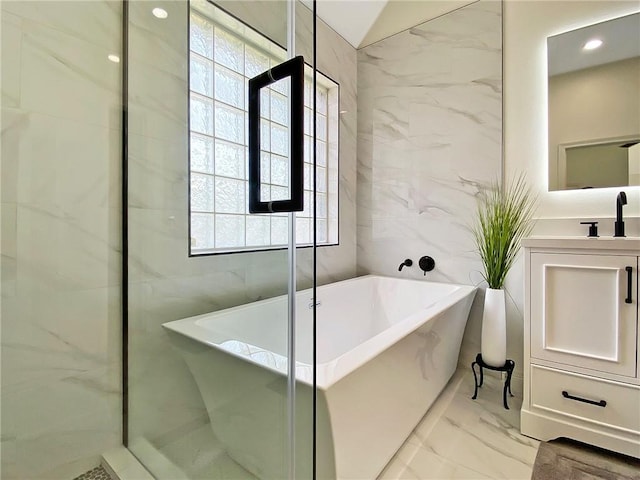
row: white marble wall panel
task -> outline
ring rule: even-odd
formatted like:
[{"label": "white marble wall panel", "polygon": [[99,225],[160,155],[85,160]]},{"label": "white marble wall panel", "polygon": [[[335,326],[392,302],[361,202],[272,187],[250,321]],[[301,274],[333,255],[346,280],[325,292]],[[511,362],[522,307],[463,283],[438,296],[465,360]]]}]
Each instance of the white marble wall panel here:
[{"label": "white marble wall panel", "polygon": [[[211,256],[188,257],[187,36],[186,24],[187,2],[160,2],[169,14],[165,21],[153,17],[147,2],[130,3],[129,163],[130,173],[129,183],[130,365],[130,438],[134,446],[143,437],[158,450],[201,428],[208,418],[197,387],[181,357],[173,351],[161,324],[168,321],[225,308],[286,293],[288,271],[286,250]],[[345,110],[340,122],[340,245],[318,248],[318,280],[322,283],[354,277],[356,269],[356,50],[323,23],[318,21],[318,67],[340,84],[341,110]],[[233,1],[219,3],[233,14],[282,44],[286,38],[285,2]],[[304,6],[297,5],[297,49],[310,61],[311,49],[311,13]],[[298,249],[298,284],[301,288],[311,286],[312,249]],[[137,451],[133,451],[146,464],[152,463],[143,450]],[[172,459],[186,469],[191,457]]]},{"label": "white marble wall panel", "polygon": [[[502,113],[502,75],[501,2],[483,0],[368,46],[358,52],[358,175],[357,186],[358,230],[358,272],[424,279],[416,261],[423,255],[431,255],[436,261],[436,269],[426,275],[429,280],[478,285],[481,281],[481,267],[469,228],[475,217],[477,194],[501,175]],[[463,343],[460,361],[467,365],[479,350],[482,293],[474,304]],[[398,273],[398,266],[406,258],[413,258],[415,265]]]},{"label": "white marble wall panel", "polygon": [[2,351],[2,479],[42,478],[63,480],[77,476],[98,463],[101,452],[120,443],[121,392],[120,387],[121,306],[120,301],[120,65],[108,61],[107,55],[121,51],[121,2],[13,2],[2,2]]},{"label": "white marble wall panel", "polygon": [[21,18],[6,11],[2,11],[2,36],[3,40],[1,48],[3,73],[2,76],[2,105],[8,107],[14,107],[18,105],[20,96],[20,79],[21,73],[20,68],[22,40],[21,24],[22,22]]}]

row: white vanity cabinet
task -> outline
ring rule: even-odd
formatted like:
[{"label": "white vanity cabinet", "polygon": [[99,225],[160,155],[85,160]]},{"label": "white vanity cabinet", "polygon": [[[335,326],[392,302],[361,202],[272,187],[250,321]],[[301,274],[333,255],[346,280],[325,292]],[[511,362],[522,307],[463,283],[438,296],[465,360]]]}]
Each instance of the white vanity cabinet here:
[{"label": "white vanity cabinet", "polygon": [[640,251],[640,239],[629,239],[536,237],[525,240],[525,295],[524,396],[521,414],[521,429],[523,434],[542,440],[567,437],[640,458],[640,350],[638,312],[638,271]]}]

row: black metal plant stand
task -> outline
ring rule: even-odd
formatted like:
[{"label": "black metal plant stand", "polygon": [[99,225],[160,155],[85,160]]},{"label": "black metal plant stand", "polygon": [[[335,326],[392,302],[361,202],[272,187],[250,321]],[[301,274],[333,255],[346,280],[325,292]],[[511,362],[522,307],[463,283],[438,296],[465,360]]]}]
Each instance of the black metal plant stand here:
[{"label": "black metal plant stand", "polygon": [[[513,396],[511,389],[511,380],[513,371],[515,367],[515,363],[513,360],[507,359],[504,365],[500,367],[496,367],[488,365],[484,362],[480,353],[478,353],[474,362],[472,362],[471,366],[474,376],[475,384],[475,388],[473,397],[474,401],[477,398],[478,388],[483,386],[483,368],[485,368],[496,371],[507,372],[507,376],[504,384],[503,393],[503,398],[504,408],[508,410],[509,408],[507,402],[507,391],[512,398]],[[476,363],[479,366],[480,382],[478,383],[475,367]]]}]

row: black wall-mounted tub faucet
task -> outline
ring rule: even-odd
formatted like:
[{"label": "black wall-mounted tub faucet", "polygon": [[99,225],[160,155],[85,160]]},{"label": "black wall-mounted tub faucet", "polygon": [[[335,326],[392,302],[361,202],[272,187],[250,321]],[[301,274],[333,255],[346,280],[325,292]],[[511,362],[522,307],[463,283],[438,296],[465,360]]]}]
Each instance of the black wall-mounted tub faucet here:
[{"label": "black wall-mounted tub faucet", "polygon": [[406,267],[410,267],[413,265],[413,261],[410,259],[405,259],[404,262],[399,265],[398,270],[398,271],[402,271],[403,267],[408,266]]},{"label": "black wall-mounted tub faucet", "polygon": [[623,191],[618,194],[616,201],[616,220],[614,226],[614,237],[625,237],[625,228],[623,218],[623,205],[626,205],[627,203],[626,193]]},{"label": "black wall-mounted tub faucet", "polygon": [[432,271],[435,267],[435,261],[432,257],[428,256],[424,256],[420,258],[419,263],[420,268],[423,270],[425,276],[428,271]]}]

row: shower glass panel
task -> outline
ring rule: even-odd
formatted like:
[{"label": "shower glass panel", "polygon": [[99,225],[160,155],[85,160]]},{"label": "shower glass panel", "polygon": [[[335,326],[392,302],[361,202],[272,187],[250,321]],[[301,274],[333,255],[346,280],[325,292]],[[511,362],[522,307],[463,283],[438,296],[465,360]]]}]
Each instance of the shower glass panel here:
[{"label": "shower glass panel", "polygon": [[[227,0],[157,1],[125,1],[126,209],[125,372],[124,440],[131,453],[158,479],[310,479],[314,477],[314,431],[315,261],[313,155],[315,148],[313,117],[315,24],[311,10],[300,2]],[[297,55],[304,56],[304,158],[292,158],[289,135],[295,119],[291,118],[291,79],[283,79],[260,91],[260,181],[262,202],[291,198],[290,162],[304,161],[304,211],[249,214],[248,80]]]}]

